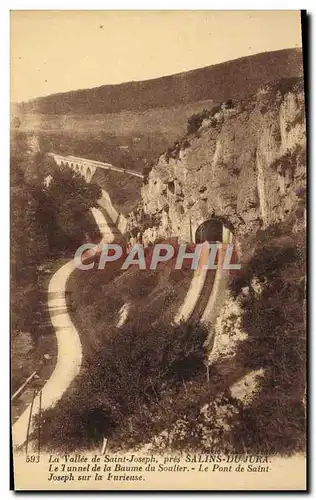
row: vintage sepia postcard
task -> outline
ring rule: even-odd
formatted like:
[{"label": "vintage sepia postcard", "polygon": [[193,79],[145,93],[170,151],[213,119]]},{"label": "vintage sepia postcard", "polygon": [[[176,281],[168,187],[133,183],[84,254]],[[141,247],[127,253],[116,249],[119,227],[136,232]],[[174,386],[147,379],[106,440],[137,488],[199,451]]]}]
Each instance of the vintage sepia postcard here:
[{"label": "vintage sepia postcard", "polygon": [[306,118],[302,43],[305,12],[291,11],[22,11],[11,11],[11,146],[10,169],[11,217],[11,437],[15,490],[154,490],[171,491],[306,490]]}]

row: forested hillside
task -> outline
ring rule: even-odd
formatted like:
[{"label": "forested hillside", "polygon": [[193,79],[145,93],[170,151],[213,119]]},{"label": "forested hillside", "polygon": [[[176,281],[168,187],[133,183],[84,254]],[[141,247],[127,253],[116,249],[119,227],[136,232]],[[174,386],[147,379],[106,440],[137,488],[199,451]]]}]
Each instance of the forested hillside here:
[{"label": "forested hillside", "polygon": [[273,52],[262,53],[186,72],[145,81],[124,83],[117,85],[105,85],[98,88],[79,90],[43,97],[21,104],[20,110],[26,113],[61,114],[83,114],[114,113],[126,110],[144,111],[150,108],[174,106],[209,99],[216,101],[222,101],[231,98],[240,99],[254,92],[262,84],[282,78],[302,75],[301,54],[301,49],[287,49]]}]

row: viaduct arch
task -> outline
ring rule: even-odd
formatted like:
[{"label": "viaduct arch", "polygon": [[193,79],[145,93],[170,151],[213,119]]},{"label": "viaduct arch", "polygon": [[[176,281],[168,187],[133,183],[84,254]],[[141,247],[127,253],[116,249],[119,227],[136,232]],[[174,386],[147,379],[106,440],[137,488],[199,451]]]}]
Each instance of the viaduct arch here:
[{"label": "viaduct arch", "polygon": [[140,173],[132,170],[121,168],[123,167],[117,167],[111,164],[83,158],[72,156],[66,156],[60,155],[53,153],[49,153],[49,156],[53,157],[56,163],[61,167],[66,166],[71,168],[75,171],[83,175],[87,182],[91,181],[95,172],[98,167],[105,170],[111,170],[116,172],[123,173],[143,179],[145,177]]}]

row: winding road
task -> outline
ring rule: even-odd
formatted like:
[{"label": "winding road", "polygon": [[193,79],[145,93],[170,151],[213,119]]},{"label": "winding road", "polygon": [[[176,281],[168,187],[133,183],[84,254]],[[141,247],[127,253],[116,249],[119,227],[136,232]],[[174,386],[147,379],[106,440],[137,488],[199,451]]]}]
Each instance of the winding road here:
[{"label": "winding road", "polygon": [[[71,320],[67,310],[66,297],[66,284],[69,277],[76,267],[73,259],[61,267],[52,277],[49,283],[48,292],[48,308],[51,322],[55,330],[57,342],[57,361],[53,373],[42,389],[42,396],[41,409],[42,411],[54,406],[61,398],[79,372],[82,361],[82,348],[78,332]],[[27,439],[28,430],[28,426],[31,410],[33,418],[39,411],[39,394],[34,399],[33,408],[29,405],[12,427],[12,437],[14,446],[18,448],[24,445]],[[92,212],[99,227],[102,237],[103,243],[109,243],[113,241],[114,236],[102,212],[98,209],[94,208]],[[29,435],[32,432],[33,426],[31,421],[31,426],[29,430]]]},{"label": "winding road", "polygon": [[[51,322],[55,331],[57,342],[57,361],[53,373],[42,389],[41,412],[56,405],[80,371],[82,360],[82,348],[79,335],[68,313],[66,299],[66,283],[71,274],[75,269],[75,261],[71,260],[62,266],[51,278],[48,289],[48,308]],[[199,262],[199,269],[195,270],[190,286],[184,301],[174,320],[176,324],[187,321],[191,316],[202,293],[206,278],[207,270],[203,268],[208,259],[208,253],[203,247]],[[29,405],[12,427],[12,435],[14,446],[19,449],[27,442],[27,436],[31,434],[34,428],[33,417],[40,411],[39,393],[34,399],[33,404]],[[101,210],[93,207],[91,210],[102,236],[101,243],[110,243],[114,241],[117,229],[114,224],[109,224]],[[221,256],[219,265],[216,274],[215,282],[207,304],[201,319],[202,322],[208,323],[214,307],[221,276],[221,267],[223,257]],[[118,327],[126,321],[125,315],[129,312],[124,310],[119,318]],[[31,412],[32,416],[30,428],[28,429]],[[85,258],[90,256],[88,251]]]}]

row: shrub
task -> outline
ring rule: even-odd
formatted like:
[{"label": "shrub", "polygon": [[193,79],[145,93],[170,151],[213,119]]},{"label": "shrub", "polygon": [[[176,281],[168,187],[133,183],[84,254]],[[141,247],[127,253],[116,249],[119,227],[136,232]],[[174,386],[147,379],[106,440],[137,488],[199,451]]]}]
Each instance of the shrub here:
[{"label": "shrub", "polygon": [[305,119],[305,110],[303,106],[302,107],[297,114],[291,125],[293,129],[297,124],[301,124],[304,123]]},{"label": "shrub", "polygon": [[196,133],[201,126],[204,119],[209,118],[211,115],[211,111],[204,109],[202,112],[194,114],[188,119],[187,130],[187,134],[192,134]]},{"label": "shrub", "polygon": [[225,104],[225,108],[228,109],[233,109],[234,107],[234,103],[232,99],[228,99],[224,104]]},{"label": "shrub", "polygon": [[[172,327],[165,324],[156,325],[155,329],[143,322],[137,321],[118,330],[109,337],[106,346],[85,363],[81,373],[76,379],[72,392],[65,395],[55,408],[44,412],[42,422],[42,443],[51,450],[55,449],[68,451],[94,447],[100,443],[105,435],[115,440],[123,425],[123,435],[128,418],[135,416],[139,417],[149,406],[160,404],[163,393],[182,384],[199,373],[203,369],[204,349],[203,344],[207,334],[206,330],[198,325]],[[142,428],[134,429],[134,439],[139,440],[143,438]],[[153,418],[151,424],[155,426]]]},{"label": "shrub", "polygon": [[[217,124],[216,118],[215,120],[214,115],[222,110],[222,103],[218,103],[220,104],[215,105],[211,110],[205,109],[199,113],[194,114],[188,119],[187,130],[187,134],[196,134],[201,126],[204,119],[211,119],[211,126],[214,128]],[[225,104],[228,110],[234,107],[234,102],[230,99]]]},{"label": "shrub", "polygon": [[191,145],[188,139],[186,138],[185,137],[181,144],[182,149],[187,149]]},{"label": "shrub", "polygon": [[213,116],[222,110],[222,103],[219,103],[219,104],[213,107],[211,111],[211,116]]},{"label": "shrub", "polygon": [[202,123],[203,119],[200,114],[193,114],[188,120],[187,129],[187,133],[190,134],[194,134],[200,127]]},{"label": "shrub", "polygon": [[169,163],[170,158],[174,159],[178,159],[181,149],[184,149],[190,146],[190,142],[185,138],[182,142],[178,141],[175,142],[173,146],[168,148],[166,153],[165,154],[165,160]]},{"label": "shrub", "polygon": [[284,176],[288,173],[293,180],[295,172],[297,165],[305,165],[305,150],[302,146],[297,144],[294,149],[291,150],[289,149],[280,157],[275,160],[270,167],[279,171],[280,175]]},{"label": "shrub", "polygon": [[278,125],[277,125],[271,130],[271,134],[272,136],[279,145],[281,142],[281,133],[280,129]]}]

